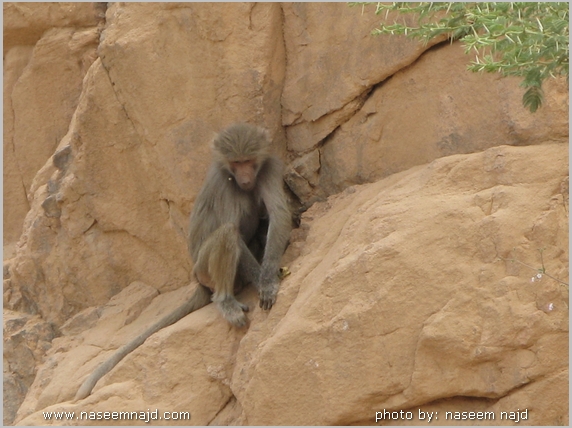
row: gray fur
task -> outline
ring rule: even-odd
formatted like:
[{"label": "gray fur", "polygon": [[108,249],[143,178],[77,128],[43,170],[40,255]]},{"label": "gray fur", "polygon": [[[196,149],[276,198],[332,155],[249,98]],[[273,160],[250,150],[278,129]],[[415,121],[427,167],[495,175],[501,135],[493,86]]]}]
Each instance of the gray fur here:
[{"label": "gray fur", "polygon": [[[253,283],[259,292],[260,307],[267,310],[274,305],[279,286],[279,263],[289,239],[291,228],[291,216],[283,186],[283,164],[278,158],[268,155],[269,143],[267,131],[247,124],[236,124],[222,131],[214,140],[214,160],[195,202],[190,219],[188,246],[195,264],[193,272],[200,284],[189,301],[159,321],[127,344],[120,348],[85,380],[75,396],[75,401],[88,396],[99,379],[109,372],[115,365],[157,331],[176,322],[188,314],[208,304],[212,299],[227,321],[240,328],[246,324],[245,312],[249,308],[235,299],[235,290],[248,283]],[[228,164],[236,160],[254,159],[256,181],[252,189],[244,190],[237,183]]]}]

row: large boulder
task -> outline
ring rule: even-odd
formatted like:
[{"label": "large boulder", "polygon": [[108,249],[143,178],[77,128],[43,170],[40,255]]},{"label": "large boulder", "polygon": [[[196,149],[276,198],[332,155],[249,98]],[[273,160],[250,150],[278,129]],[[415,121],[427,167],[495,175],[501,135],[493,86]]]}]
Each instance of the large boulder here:
[{"label": "large boulder", "polygon": [[[493,425],[512,423],[507,412],[526,411],[526,424],[568,424],[568,287],[563,282],[568,276],[568,187],[567,143],[525,147],[499,146],[477,154],[449,156],[367,185],[353,187],[323,203],[315,204],[303,217],[302,227],[293,240],[299,256],[290,264],[291,275],[284,280],[275,306],[269,313],[259,309],[252,289],[239,297],[251,307],[249,331],[231,329],[211,304],[151,337],[99,382],[90,398],[70,403],[80,383],[105,357],[188,296],[192,286],[156,297],[153,288],[141,283],[132,284],[106,306],[96,324],[57,340],[76,342],[76,346],[51,349],[21,410],[19,424],[43,424],[43,411],[135,411],[146,408],[191,413],[191,424],[222,423],[264,425],[372,424],[378,412],[411,412],[416,418],[400,422],[426,424],[420,417],[430,411],[443,424],[448,412],[491,411],[495,418],[483,422]],[[455,420],[452,412],[448,423],[475,423],[470,420]],[[543,263],[546,273],[538,278]]]}]

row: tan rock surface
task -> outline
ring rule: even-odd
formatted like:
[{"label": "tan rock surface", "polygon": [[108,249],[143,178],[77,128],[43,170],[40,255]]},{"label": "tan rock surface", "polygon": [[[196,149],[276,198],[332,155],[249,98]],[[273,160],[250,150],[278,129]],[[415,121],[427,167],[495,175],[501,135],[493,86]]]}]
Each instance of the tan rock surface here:
[{"label": "tan rock surface", "polygon": [[[160,331],[122,361],[119,366],[97,384],[91,396],[75,404],[61,402],[72,399],[84,379],[117,348],[146,328],[190,296],[195,287],[189,286],[157,296],[157,290],[141,282],[134,282],[117,295],[106,305],[98,309],[93,325],[66,335],[66,326],[62,327],[64,336],[55,340],[54,345],[47,354],[46,363],[40,368],[36,382],[19,410],[18,419],[28,416],[20,424],[43,424],[43,413],[31,414],[37,409],[96,412],[148,410],[150,405],[163,411],[178,412],[191,411],[193,424],[206,425],[231,398],[230,381],[235,353],[244,332],[230,328],[221,318],[217,310],[211,305]],[[73,317],[70,323],[79,318],[91,317],[92,309]],[[251,292],[246,298],[254,308],[255,296]],[[149,358],[153,354],[157,359]]]},{"label": "tan rock surface", "polygon": [[3,314],[3,392],[4,396],[3,411],[3,425],[10,425],[14,419],[16,413],[35,378],[37,365],[42,363],[46,352],[51,346],[51,341],[57,334],[54,330],[52,325],[44,321],[38,316],[33,316],[4,309]]},{"label": "tan rock surface", "polygon": [[5,162],[4,175],[4,245],[13,242],[21,235],[23,219],[30,208],[28,200],[33,197],[30,188],[34,176],[50,157],[67,131],[81,92],[83,76],[96,57],[96,50],[99,39],[98,25],[101,21],[101,11],[91,3],[4,3],[4,113],[3,150]]},{"label": "tan rock surface", "polygon": [[[344,3],[295,3],[283,5],[287,62],[282,104],[288,147],[298,157],[311,156],[319,158],[319,162],[308,176],[299,173],[292,164],[285,181],[306,207],[351,185],[374,181],[400,171],[455,153],[471,153],[497,145],[499,141],[516,145],[536,144],[540,141],[568,141],[568,84],[563,80],[545,84],[545,105],[534,115],[522,107],[523,90],[518,79],[501,78],[498,74],[475,74],[466,70],[470,57],[464,54],[460,44],[451,45],[449,41],[430,47],[443,40],[434,40],[427,46],[404,37],[390,36],[371,36],[371,32],[385,16],[375,16],[373,6],[348,8]],[[394,16],[389,15],[386,20],[393,22]]]},{"label": "tan rock surface", "polygon": [[[347,121],[362,105],[373,86],[415,61],[428,48],[421,43],[404,37],[372,37],[371,31],[382,19],[374,14],[375,6],[369,6],[349,8],[345,3],[311,3],[284,3],[284,31],[289,37],[285,37],[287,61],[285,86],[282,97],[283,125],[287,126],[288,146],[291,150],[303,152],[313,148],[339,125]],[[393,19],[395,15],[390,15],[387,19]]]},{"label": "tan rock surface", "polygon": [[522,107],[522,90],[519,79],[502,78],[498,75],[469,73],[465,70],[469,59],[460,45],[437,46],[427,52],[412,66],[401,70],[373,91],[361,109],[335,132],[320,151],[321,165],[319,189],[328,194],[337,193],[349,185],[372,181],[440,157],[456,153],[472,153],[497,145],[499,141],[515,145],[525,145],[548,141],[568,141],[568,88],[565,81],[549,81],[546,85],[545,105],[536,113],[531,113]]},{"label": "tan rock surface", "polygon": [[[310,228],[300,255],[291,265],[292,274],[283,283],[276,306],[267,314],[254,307],[246,334],[228,327],[211,305],[153,336],[104,378],[89,398],[75,404],[60,402],[73,396],[80,381],[106,354],[88,352],[89,346],[116,347],[182,298],[189,288],[157,297],[131,324],[117,331],[131,311],[109,303],[114,319],[83,332],[83,344],[69,350],[51,350],[49,354],[60,361],[48,375],[42,367],[35,383],[46,380],[35,408],[72,411],[135,410],[190,411],[194,425],[217,421],[248,424],[373,424],[376,411],[411,411],[420,425],[418,411],[438,411],[438,421],[446,424],[445,411],[490,411],[496,415],[493,425],[502,424],[500,412],[528,409],[528,424],[567,424],[568,334],[568,288],[547,277],[531,283],[535,270],[507,260],[513,257],[532,266],[540,266],[537,248],[542,248],[547,273],[559,279],[568,277],[568,205],[562,193],[568,176],[567,144],[549,144],[542,146],[520,147],[499,146],[477,154],[449,156],[368,185],[358,186],[311,208],[303,217]],[[144,290],[152,287],[133,284],[114,299],[120,306],[130,301],[120,295],[134,295],[134,287]],[[38,424],[43,416],[40,411],[20,420],[21,424]],[[253,308],[257,299],[253,292],[240,297]],[[155,303],[163,297],[161,310]]]},{"label": "tan rock surface", "polygon": [[53,28],[73,28],[97,26],[105,14],[105,7],[103,3],[53,2],[3,2],[3,33],[4,52],[9,51],[13,46],[22,45],[34,45],[42,36],[44,32]]},{"label": "tan rock surface", "polygon": [[[16,413],[19,424],[46,424],[41,410],[148,410],[191,412],[193,424],[374,424],[375,412],[385,409],[439,411],[441,424],[447,410],[503,410],[530,409],[528,424],[568,424],[568,289],[547,277],[531,284],[533,270],[498,258],[513,257],[538,269],[540,247],[548,273],[563,280],[568,274],[568,90],[560,81],[546,84],[545,105],[533,116],[522,107],[519,82],[465,72],[466,58],[455,43],[428,48],[404,38],[369,36],[381,17],[340,3],[114,3],[106,4],[4,3],[4,274],[5,386],[5,425]],[[186,231],[189,212],[210,160],[208,144],[215,131],[238,120],[266,126],[273,136],[274,150],[290,164],[286,180],[305,208],[329,195],[344,192],[309,209],[283,260],[293,273],[283,282],[277,305],[269,312],[260,311],[253,290],[240,297],[251,306],[249,329],[233,330],[210,305],[153,336],[98,383],[92,396],[75,404],[70,402],[82,380],[114,350],[181,302],[192,290]]]},{"label": "tan rock surface", "polygon": [[[279,4],[248,5],[138,4],[117,4],[112,5],[99,49],[100,57],[86,74],[82,95],[68,132],[59,144],[60,149],[70,145],[69,163],[57,171],[49,161],[30,186],[36,197],[25,224],[19,252],[13,264],[13,297],[8,299],[10,308],[34,307],[46,320],[61,324],[77,311],[93,305],[101,305],[131,282],[141,280],[161,290],[173,289],[189,282],[190,268],[186,242],[187,215],[208,164],[208,146],[214,130],[240,119],[266,125],[280,142],[280,110],[266,106],[277,104],[281,89],[282,69],[276,63],[266,61],[275,55],[281,58],[281,36],[276,25],[280,17]],[[242,86],[230,85],[230,81],[244,81]],[[221,34],[211,32],[210,28],[220,28]],[[182,39],[170,40],[174,33]],[[235,46],[246,47],[237,52]],[[134,69],[144,71],[133,74]]]},{"label": "tan rock surface", "polygon": [[[22,231],[23,220],[30,207],[27,198],[27,193],[14,150],[13,138],[14,132],[14,112],[12,106],[12,99],[10,95],[17,80],[28,63],[32,54],[33,46],[18,46],[5,53],[4,57],[3,104],[3,210],[3,242],[4,246],[18,239]],[[7,258],[6,247],[4,247],[4,259],[11,257],[14,249],[10,250]]]},{"label": "tan rock surface", "polygon": [[[324,207],[315,206],[307,214],[313,217],[320,208],[327,212],[314,220],[301,257],[290,267],[294,274],[284,283],[282,298],[264,326],[264,333],[249,331],[242,344],[252,339],[258,346],[240,346],[232,386],[248,424],[346,424],[372,422],[376,411],[415,409],[420,405],[452,397],[475,397],[477,402],[490,398],[488,409],[500,411],[531,405],[530,424],[567,422],[567,398],[560,375],[567,379],[568,345],[568,289],[545,276],[540,283],[530,281],[536,271],[498,258],[514,258],[539,268],[538,248],[543,248],[546,267],[556,278],[568,278],[568,206],[562,193],[568,178],[568,144],[534,147],[496,147],[479,154],[449,156],[335,198]],[[552,402],[535,400],[549,378],[556,380]]]}]

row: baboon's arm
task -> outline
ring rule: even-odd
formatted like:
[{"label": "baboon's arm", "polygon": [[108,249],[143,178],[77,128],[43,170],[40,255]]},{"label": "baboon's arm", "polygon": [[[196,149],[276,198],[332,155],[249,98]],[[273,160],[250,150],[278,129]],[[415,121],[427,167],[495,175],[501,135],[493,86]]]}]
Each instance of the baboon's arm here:
[{"label": "baboon's arm", "polygon": [[262,183],[261,195],[269,217],[269,224],[264,255],[262,260],[258,285],[260,301],[260,307],[267,310],[271,308],[275,302],[280,280],[278,276],[280,261],[290,237],[291,229],[291,216],[283,186],[282,173],[283,169],[282,164],[277,158],[268,158],[269,165]]}]

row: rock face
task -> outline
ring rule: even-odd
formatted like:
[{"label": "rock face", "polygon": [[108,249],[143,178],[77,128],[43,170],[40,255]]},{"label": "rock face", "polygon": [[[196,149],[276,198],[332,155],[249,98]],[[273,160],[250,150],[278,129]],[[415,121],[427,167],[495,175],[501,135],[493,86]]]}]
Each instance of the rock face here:
[{"label": "rock face", "polygon": [[567,144],[550,144],[526,147],[499,146],[481,153],[446,157],[368,185],[353,187],[304,213],[302,229],[308,232],[295,238],[300,255],[291,265],[292,274],[283,282],[276,306],[267,314],[257,307],[257,296],[251,292],[239,297],[253,309],[250,313],[251,325],[247,332],[229,329],[211,304],[156,334],[130,355],[96,386],[93,395],[77,403],[69,403],[84,377],[114,349],[181,301],[192,290],[184,288],[157,296],[155,289],[139,282],[132,284],[106,304],[94,326],[81,332],[72,331],[55,340],[20,411],[21,424],[42,424],[44,411],[132,411],[146,408],[192,413],[192,424],[235,423],[256,425],[285,424],[372,424],[377,411],[425,411],[435,412],[444,424],[446,411],[488,411],[497,416],[493,424],[503,424],[500,413],[528,409],[528,424],[567,424],[568,288],[549,277],[536,278],[536,271],[520,263],[541,267],[538,248],[543,248],[543,259],[548,275],[565,279],[568,275]]},{"label": "rock face", "polygon": [[[136,3],[4,3],[4,252],[4,423],[46,424],[42,410],[191,412],[191,424],[370,424],[378,411],[412,411],[417,420],[382,420],[386,424],[421,423],[418,411],[437,412],[439,424],[464,422],[445,418],[446,411],[491,411],[497,418],[491,424],[514,424],[500,413],[527,410],[527,424],[568,424],[568,286],[558,283],[568,278],[568,88],[564,81],[548,82],[544,106],[534,115],[523,109],[518,81],[464,71],[468,60],[457,43],[426,46],[402,37],[371,37],[370,32],[380,20],[371,7],[351,8],[342,3],[260,4]],[[251,307],[249,329],[230,329],[211,305],[152,336],[97,384],[92,396],[74,404],[70,401],[84,378],[111,353],[190,296],[192,263],[186,249],[187,218],[209,162],[209,142],[216,131],[238,120],[268,127],[276,152],[289,162],[285,181],[307,211],[284,259],[293,273],[283,283],[276,306],[269,312],[259,311],[253,290],[239,297]],[[530,281],[537,272],[523,263],[548,274]]]},{"label": "rock face", "polygon": [[34,380],[36,375],[36,366],[43,362],[46,351],[51,348],[51,341],[57,336],[52,325],[42,320],[39,316],[17,313],[4,308],[3,317],[3,346],[4,368],[3,377],[4,407],[3,422],[5,426],[11,424],[15,417],[16,411],[26,395],[28,388]]},{"label": "rock face", "polygon": [[568,141],[568,86],[563,80],[548,84],[546,103],[539,115],[533,115],[522,108],[522,90],[517,79],[503,79],[496,75],[473,74],[466,71],[469,59],[459,44],[450,45],[448,41],[430,48],[401,37],[372,37],[369,32],[382,19],[369,8],[360,9],[322,3],[283,5],[287,64],[282,103],[282,121],[286,129],[288,148],[299,156],[298,163],[292,164],[286,179],[289,186],[305,205],[342,190],[350,185],[370,182],[450,154],[475,152],[497,145],[500,140],[507,144],[526,145],[541,141]]},{"label": "rock face", "polygon": [[237,367],[231,386],[243,409],[244,421],[250,424],[370,424],[377,410],[410,410],[416,413],[418,405],[434,405],[444,421],[445,411],[459,410],[455,403],[435,403],[445,398],[470,397],[491,411],[517,411],[512,406],[529,409],[531,423],[557,423],[566,419],[567,399],[539,403],[539,391],[550,385],[566,398],[567,378],[568,317],[567,288],[547,277],[531,284],[535,270],[507,260],[513,258],[536,267],[539,263],[537,248],[544,248],[544,261],[557,278],[567,278],[568,207],[564,194],[567,184],[567,144],[523,148],[497,147],[478,154],[451,156],[333,198],[324,206],[315,206],[306,214],[313,218],[302,256],[292,265],[293,275],[284,285],[283,302],[269,317],[263,332],[249,332],[242,342],[237,357]]},{"label": "rock face", "polygon": [[[229,14],[226,22],[220,18],[224,5],[197,6],[161,5],[152,13],[145,4],[115,5],[110,8],[98,50],[99,56],[83,79],[83,90],[67,133],[59,142],[58,157],[48,160],[31,187],[35,194],[13,268],[10,308],[36,311],[46,319],[59,325],[81,309],[104,303],[132,282],[142,280],[163,291],[189,283],[190,264],[185,237],[188,213],[208,165],[208,142],[215,130],[238,120],[262,123],[277,134],[280,123],[280,110],[267,104],[279,99],[284,70],[267,59],[279,54],[284,42],[276,34],[280,17],[280,5],[234,5],[236,12],[250,18],[239,22]],[[150,30],[132,39],[142,26]],[[229,85],[229,73],[235,75],[230,81],[243,82],[239,85]],[[235,46],[244,46],[244,52],[237,51]],[[209,118],[217,111],[214,124]],[[147,71],[133,74],[134,69]],[[206,87],[204,78],[212,84]],[[183,39],[171,40],[172,35]]]},{"label": "rock face", "polygon": [[567,86],[561,82],[550,82],[547,101],[550,106],[537,116],[524,111],[521,100],[521,91],[513,80],[503,79],[496,75],[481,75],[466,72],[467,58],[460,45],[436,47],[427,52],[413,66],[399,71],[378,88],[374,89],[361,109],[335,131],[320,151],[322,172],[319,187],[328,194],[338,192],[351,184],[369,182],[440,157],[458,153],[472,153],[497,145],[499,140],[511,145],[526,145],[541,141],[567,141],[568,121],[560,113],[568,110]]},{"label": "rock face", "polygon": [[16,240],[22,232],[23,219],[30,208],[29,202],[33,197],[31,186],[34,176],[50,157],[67,131],[81,92],[83,77],[95,59],[99,35],[99,27],[103,22],[103,12],[97,5],[89,3],[70,3],[66,4],[50,3],[4,3],[4,13],[4,150],[4,244]]}]

